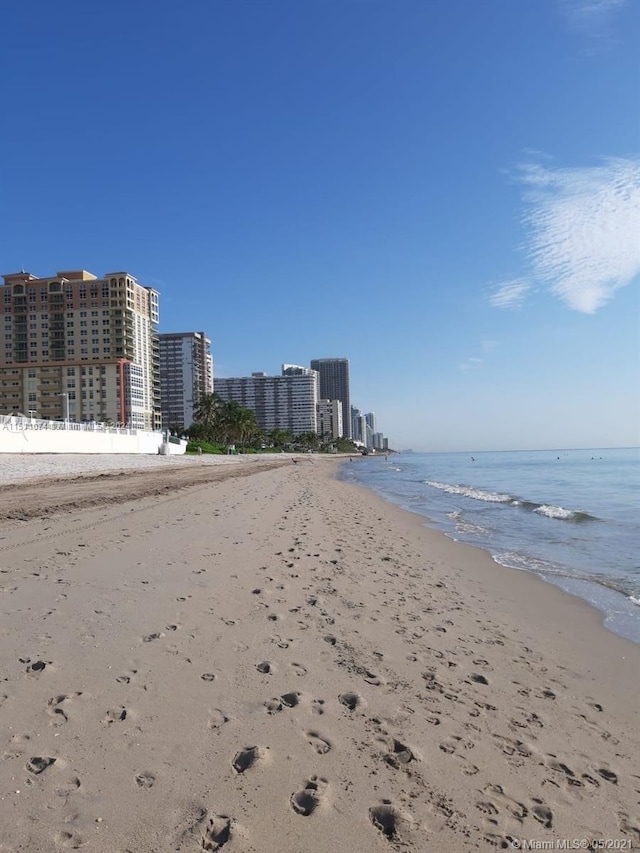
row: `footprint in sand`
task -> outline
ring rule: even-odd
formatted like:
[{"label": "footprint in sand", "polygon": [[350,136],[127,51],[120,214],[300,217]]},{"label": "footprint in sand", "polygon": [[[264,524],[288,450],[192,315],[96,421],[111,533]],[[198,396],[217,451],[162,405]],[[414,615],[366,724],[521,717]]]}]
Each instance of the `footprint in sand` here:
[{"label": "footprint in sand", "polygon": [[404,828],[410,826],[410,819],[399,811],[389,800],[383,800],[380,804],[369,809],[369,818],[371,822],[380,833],[388,840],[394,842],[401,840],[400,836]]},{"label": "footprint in sand", "polygon": [[387,749],[388,753],[385,757],[385,761],[392,766],[396,768],[402,765],[406,765],[416,758],[411,749],[400,741],[392,737],[391,739],[382,741]]},{"label": "footprint in sand", "polygon": [[292,794],[290,800],[291,806],[296,813],[306,817],[311,815],[322,801],[328,783],[326,779],[314,775],[309,778],[305,784],[304,788]]},{"label": "footprint in sand", "polygon": [[363,706],[364,702],[363,698],[358,693],[344,693],[339,695],[338,701],[350,711],[354,711],[358,708]]},{"label": "footprint in sand", "polygon": [[332,747],[330,742],[315,731],[308,731],[305,736],[308,742],[315,751],[317,753],[321,755],[328,753]]},{"label": "footprint in sand", "polygon": [[156,779],[155,775],[149,772],[143,772],[135,776],[135,782],[137,786],[141,788],[148,789],[152,787],[155,783]]},{"label": "footprint in sand", "polygon": [[146,643],[152,642],[158,639],[164,638],[165,634],[162,632],[156,632],[149,634],[142,637],[142,641]]},{"label": "footprint in sand", "polygon": [[75,832],[61,831],[54,836],[55,844],[59,847],[70,849],[77,849],[85,846],[86,842],[82,836]]},{"label": "footprint in sand", "polygon": [[295,674],[300,677],[306,675],[307,671],[306,667],[299,663],[291,663],[291,666]]},{"label": "footprint in sand", "polygon": [[318,715],[323,715],[325,711],[325,701],[322,699],[314,699],[311,703],[311,713]]},{"label": "footprint in sand", "polygon": [[216,708],[209,711],[208,721],[207,725],[210,730],[214,730],[220,728],[231,719],[221,710]]},{"label": "footprint in sand", "polygon": [[599,768],[597,771],[598,773],[604,780],[613,784],[617,784],[618,778],[616,773],[606,768]]},{"label": "footprint in sand", "polygon": [[257,671],[263,674],[267,674],[271,673],[275,671],[272,663],[268,661],[264,661],[257,664],[256,667]]},{"label": "footprint in sand", "polygon": [[78,790],[81,786],[81,780],[76,776],[72,776],[67,782],[54,789],[54,794],[59,797],[66,799]]},{"label": "footprint in sand", "polygon": [[203,833],[200,844],[200,848],[204,851],[217,851],[230,840],[232,836],[231,829],[231,819],[225,815],[213,815],[208,821]]},{"label": "footprint in sand", "polygon": [[532,810],[532,814],[535,820],[542,824],[546,828],[551,828],[552,826],[553,815],[551,809],[540,800],[536,800],[536,805],[533,806]]},{"label": "footprint in sand", "polygon": [[124,721],[127,717],[127,710],[122,706],[108,710],[105,716],[102,720],[103,723],[108,725],[112,724],[116,722]]},{"label": "footprint in sand", "polygon": [[35,673],[39,674],[46,668],[47,664],[49,664],[52,662],[46,662],[39,660],[29,664],[26,668],[26,672],[30,674]]},{"label": "footprint in sand", "polygon": [[261,751],[259,747],[255,746],[246,747],[239,751],[234,757],[231,763],[234,770],[239,774],[241,774],[245,772],[255,765],[261,758]]},{"label": "footprint in sand", "polygon": [[272,699],[265,702],[264,706],[268,714],[272,715],[279,712],[283,710],[283,706],[281,702],[277,699]]},{"label": "footprint in sand", "polygon": [[26,763],[26,768],[28,772],[34,775],[38,775],[42,773],[55,763],[56,759],[52,757],[33,757]]},{"label": "footprint in sand", "polygon": [[300,694],[297,692],[291,692],[284,694],[280,697],[280,701],[287,707],[291,708],[295,707],[299,704],[300,698]]},{"label": "footprint in sand", "polygon": [[68,715],[66,709],[66,705],[74,698],[81,696],[82,692],[69,695],[65,694],[60,694],[49,699],[47,703],[47,714],[52,717],[51,725],[57,725],[68,721]]}]

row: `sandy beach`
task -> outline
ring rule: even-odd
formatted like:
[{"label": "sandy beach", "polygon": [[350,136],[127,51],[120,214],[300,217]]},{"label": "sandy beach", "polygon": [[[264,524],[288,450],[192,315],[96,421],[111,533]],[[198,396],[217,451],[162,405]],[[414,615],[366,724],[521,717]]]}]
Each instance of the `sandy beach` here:
[{"label": "sandy beach", "polygon": [[0,852],[47,853],[77,849],[93,853],[163,853],[222,850],[227,853],[364,853],[399,850],[421,853],[507,849],[556,840],[579,843],[610,838],[618,849],[640,849],[640,729],[638,691],[640,647],[605,630],[595,609],[530,575],[497,566],[484,552],[455,543],[364,489],[336,480],[337,460],[308,457],[296,465],[271,460],[73,476],[3,487],[0,493]]}]

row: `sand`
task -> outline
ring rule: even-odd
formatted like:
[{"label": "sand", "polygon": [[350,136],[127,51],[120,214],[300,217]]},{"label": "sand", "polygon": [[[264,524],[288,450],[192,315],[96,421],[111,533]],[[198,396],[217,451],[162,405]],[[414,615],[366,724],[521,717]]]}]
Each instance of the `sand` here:
[{"label": "sand", "polygon": [[[604,630],[595,610],[532,576],[498,567],[481,551],[458,545],[372,494],[334,479],[335,461],[317,459],[307,464],[226,468],[223,478],[128,501],[63,509],[44,518],[7,519],[1,525],[0,850],[35,853],[76,849],[114,853],[220,850],[226,853],[333,853],[403,850],[417,853],[500,849],[530,840],[615,838],[619,850],[640,846],[638,685],[639,647]],[[61,482],[39,485],[40,496],[52,502]],[[135,476],[119,479],[118,490],[126,496]]]}]

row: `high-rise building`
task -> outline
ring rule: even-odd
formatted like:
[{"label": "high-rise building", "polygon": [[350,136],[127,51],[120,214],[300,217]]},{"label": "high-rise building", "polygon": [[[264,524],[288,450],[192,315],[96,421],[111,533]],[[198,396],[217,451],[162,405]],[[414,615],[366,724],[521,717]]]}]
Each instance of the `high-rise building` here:
[{"label": "high-rise building", "polygon": [[349,360],[345,358],[323,358],[311,360],[311,368],[319,372],[320,380],[320,399],[338,400],[341,402],[344,437],[351,438],[351,415],[349,369]]},{"label": "high-rise building", "polygon": [[307,432],[317,432],[317,404],[319,399],[318,388],[318,375],[316,371],[293,365],[283,365],[283,376],[272,376],[258,372],[249,377],[221,378],[214,378],[214,389],[224,401],[233,400],[254,412],[260,429],[267,432],[274,429],[286,429],[291,431],[294,436]]},{"label": "high-rise building", "polygon": [[352,405],[350,408],[351,420],[351,438],[355,441],[361,441],[360,428],[360,420],[361,414],[360,410],[356,407]]},{"label": "high-rise building", "polygon": [[384,437],[383,433],[379,432],[372,433],[372,446],[377,450],[382,450],[384,445]]},{"label": "high-rise building", "polygon": [[44,419],[69,419],[73,421],[109,420],[144,429],[159,429],[161,421],[157,329],[159,293],[153,289],[142,286],[128,272],[111,272],[100,279],[85,270],[61,271],[49,278],[39,278],[24,271],[4,276],[0,292],[0,413],[20,412]]},{"label": "high-rise building", "polygon": [[162,424],[164,428],[175,426],[187,428],[194,422],[194,413],[198,408],[202,396],[213,392],[213,361],[210,350],[211,341],[205,336],[204,332],[189,332],[185,333],[164,333],[159,335],[160,377]]},{"label": "high-rise building", "polygon": [[322,438],[328,438],[335,439],[340,438],[343,434],[342,409],[341,402],[337,400],[320,400],[317,407],[318,417],[318,425],[317,429],[318,435]]},{"label": "high-rise building", "polygon": [[361,415],[358,419],[358,425],[359,441],[367,447],[371,446],[368,440],[369,428],[367,424],[365,416]]},{"label": "high-rise building", "polygon": [[376,432],[376,417],[374,412],[370,412],[365,414],[365,419],[368,426],[372,434]]}]

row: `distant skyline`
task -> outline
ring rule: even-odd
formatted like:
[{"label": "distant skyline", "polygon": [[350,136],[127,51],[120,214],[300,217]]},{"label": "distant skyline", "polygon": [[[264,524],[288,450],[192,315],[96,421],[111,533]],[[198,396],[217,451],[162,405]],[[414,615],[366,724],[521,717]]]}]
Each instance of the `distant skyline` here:
[{"label": "distant skyline", "polygon": [[117,266],[160,291],[160,331],[203,331],[211,338],[216,376],[246,376],[255,371],[277,372],[282,362],[308,365],[312,358],[349,357],[352,404],[373,412],[393,447],[427,451],[636,446],[640,443],[640,122],[640,4],[627,0],[559,0],[426,3],[422,0],[280,0],[169,4],[163,0],[95,6],[75,0],[8,5],[0,14],[7,79],[0,93],[0,274],[26,269],[36,275],[83,267],[99,275]]}]

